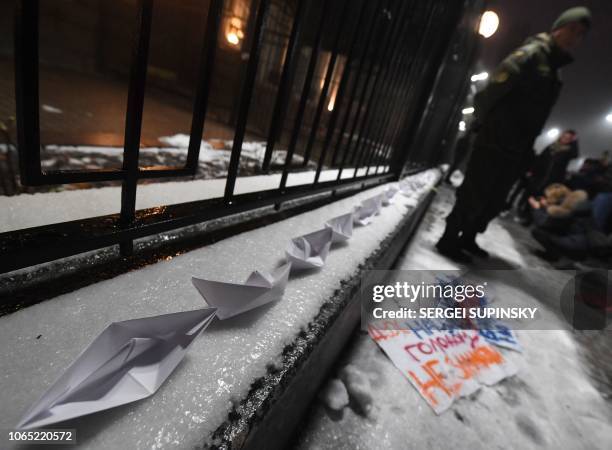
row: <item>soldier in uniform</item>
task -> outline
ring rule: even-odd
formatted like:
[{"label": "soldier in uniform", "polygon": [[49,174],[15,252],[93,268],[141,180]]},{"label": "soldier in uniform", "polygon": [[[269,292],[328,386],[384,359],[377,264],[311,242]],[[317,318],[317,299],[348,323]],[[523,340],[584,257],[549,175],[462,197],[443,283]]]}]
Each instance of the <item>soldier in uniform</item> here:
[{"label": "soldier in uniform", "polygon": [[488,256],[487,252],[479,247],[475,240],[476,234],[484,232],[489,222],[503,209],[508,192],[519,176],[531,163],[534,157],[533,142],[540,133],[558,97],[562,84],[560,79],[559,68],[572,62],[571,51],[579,45],[591,24],[591,13],[586,7],[574,7],[561,14],[548,33],[541,33],[528,39],[523,45],[502,61],[495,71],[488,85],[475,96],[476,136],[473,150],[462,185],[457,189],[455,206],[446,220],[446,230],[436,246],[440,253],[460,262],[470,262],[471,258],[466,252],[482,257]]}]

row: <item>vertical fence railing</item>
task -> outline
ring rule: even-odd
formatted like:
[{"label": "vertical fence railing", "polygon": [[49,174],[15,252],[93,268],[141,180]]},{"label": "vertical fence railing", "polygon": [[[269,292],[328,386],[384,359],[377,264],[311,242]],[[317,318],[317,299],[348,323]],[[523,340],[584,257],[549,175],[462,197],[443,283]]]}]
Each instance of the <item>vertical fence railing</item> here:
[{"label": "vertical fence railing", "polygon": [[[289,139],[278,187],[244,194],[234,193],[255,90],[258,86],[257,75],[266,33],[270,31],[267,18],[274,0],[254,0],[246,38],[248,55],[237,97],[233,139],[223,197],[165,206],[154,211],[137,211],[136,199],[139,180],[194,175],[197,171],[222,23],[224,0],[208,0],[193,104],[189,142],[184,167],[138,167],[148,60],[155,0],[137,0],[129,77],[122,167],[118,169],[94,170],[42,170],[41,159],[39,104],[39,0],[20,0],[15,23],[15,64],[17,127],[20,178],[25,186],[111,181],[122,182],[119,214],[50,225],[0,234],[0,246],[3,256],[0,273],[112,245],[119,245],[122,254],[130,255],[135,239],[264,206],[277,205],[293,199],[334,192],[340,187],[355,189],[392,180],[399,176],[398,162],[407,157],[400,143],[419,108],[415,99],[426,94],[427,79],[432,77],[438,63],[427,62],[427,52],[440,47],[454,26],[454,17],[463,6],[439,0],[424,2],[420,0],[329,0],[321,4],[310,0],[293,0],[290,29],[269,123],[262,169],[267,172],[284,130]],[[295,186],[287,186],[293,169],[292,160],[300,149],[305,166],[311,159],[317,163],[312,182]],[[297,59],[305,44],[311,48],[302,84],[294,87]],[[324,53],[327,58],[321,85],[314,88],[315,73]],[[355,172],[349,177],[342,177],[349,165]],[[287,110],[294,113],[292,120],[287,119]],[[322,180],[323,170],[332,171]],[[309,125],[303,123],[308,111]],[[337,90],[331,91],[338,78]],[[299,145],[301,135],[305,144]]]},{"label": "vertical fence railing", "polygon": [[[340,109],[348,83],[350,71],[354,60],[360,35],[360,31],[366,23],[367,10],[369,5],[368,0],[363,0],[361,6],[357,23],[352,35],[350,47],[348,51],[346,63],[341,78],[335,100],[334,107],[327,126],[327,130],[319,158],[313,184],[316,185],[319,181],[320,175],[328,152],[332,141],[335,129],[336,123],[339,117]],[[332,166],[335,159],[335,152],[333,152],[331,157],[332,161]],[[376,5],[380,5],[380,1],[377,0]]]},{"label": "vertical fence railing", "polygon": [[261,50],[264,22],[269,10],[270,0],[260,0],[257,9],[252,40],[246,72],[240,95],[240,101],[236,126],[231,153],[227,179],[225,189],[224,199],[226,204],[230,204],[234,193],[236,179],[238,172],[240,156],[245,135],[250,105],[251,103],[259,59]]},{"label": "vertical fence railing", "polygon": [[[136,206],[136,188],[137,190],[140,142],[145,93],[145,84],[146,80],[153,9],[153,0],[139,0],[137,24],[132,53],[132,62],[128,87],[128,96],[126,116],[123,163],[124,178],[121,191],[121,206],[120,217],[122,225],[130,225],[134,222]],[[132,254],[132,240],[121,242],[121,250],[123,254]]]},{"label": "vertical fence railing", "polygon": [[307,0],[298,0],[290,36],[286,53],[280,81],[273,110],[262,167],[263,172],[268,172],[274,148],[279,137],[280,131],[283,125],[285,112],[286,112],[289,99],[291,79],[294,70],[295,60],[302,21],[306,4],[310,5],[311,2]]},{"label": "vertical fence railing", "polygon": [[[357,110],[354,118],[352,127],[344,151],[343,161],[346,161],[351,153],[350,162],[355,162],[356,151],[351,151],[353,142],[362,110],[365,109],[364,120],[367,114],[367,110],[371,107],[378,83],[389,66],[388,60],[390,55],[394,55],[396,58],[395,52],[397,45],[392,46],[393,41],[398,41],[400,37],[398,30],[402,22],[406,23],[406,17],[404,15],[410,2],[402,2],[401,7],[395,14],[397,17],[393,23],[389,25],[389,32],[383,44],[382,50],[379,54],[381,58],[375,58],[367,74],[357,106]],[[368,84],[373,74],[375,67],[375,63],[379,66],[373,80],[373,85],[371,89],[371,93],[366,101]],[[357,177],[359,166],[355,163],[354,177]],[[338,179],[340,179],[343,167],[341,164],[339,171]],[[394,51],[389,52],[390,48]],[[383,65],[387,66],[383,69]]]},{"label": "vertical fence railing", "polygon": [[[319,23],[314,41],[298,106],[296,113],[292,132],[287,150],[287,154],[283,168],[279,189],[282,193],[286,185],[289,172],[302,127],[302,123],[311,89],[316,66],[319,55],[324,28],[330,7],[331,2],[325,2],[319,18]],[[323,104],[331,79],[330,68],[332,73],[336,58],[332,56],[329,62],[319,104]],[[334,54],[337,54],[337,50],[338,38],[343,29],[344,22],[339,26],[334,46]],[[314,120],[313,128],[318,125],[318,117],[320,116],[319,105],[317,108],[317,119]],[[346,11],[347,6],[350,0],[345,0],[342,12]],[[304,159],[306,159],[308,153],[305,153]]]}]

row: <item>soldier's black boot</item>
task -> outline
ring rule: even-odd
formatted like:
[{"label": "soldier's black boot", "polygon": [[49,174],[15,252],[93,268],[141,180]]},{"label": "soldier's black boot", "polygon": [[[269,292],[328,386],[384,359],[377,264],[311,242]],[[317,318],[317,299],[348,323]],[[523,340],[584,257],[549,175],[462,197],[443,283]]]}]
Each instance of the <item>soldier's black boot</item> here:
[{"label": "soldier's black boot", "polygon": [[436,248],[440,254],[441,254],[456,262],[463,263],[469,263],[473,261],[469,256],[462,251],[458,237],[458,232],[455,232],[448,224],[443,235],[437,243]]},{"label": "soldier's black boot", "polygon": [[461,248],[466,251],[478,257],[485,258],[489,258],[489,253],[483,249],[477,244],[475,238],[477,233],[466,233],[465,231],[459,239],[459,243]]}]

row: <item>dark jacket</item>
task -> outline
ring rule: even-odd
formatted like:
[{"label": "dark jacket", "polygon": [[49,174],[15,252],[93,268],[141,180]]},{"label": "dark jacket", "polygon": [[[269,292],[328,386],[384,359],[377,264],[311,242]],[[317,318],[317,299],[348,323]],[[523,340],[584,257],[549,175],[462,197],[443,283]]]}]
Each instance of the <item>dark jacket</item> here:
[{"label": "dark jacket", "polygon": [[517,159],[531,158],[534,140],[540,133],[558,97],[562,85],[559,69],[572,61],[571,55],[556,46],[548,33],[542,33],[528,39],[525,44],[513,52],[497,67],[486,88],[475,96],[475,114],[480,128],[474,145],[495,148]]},{"label": "dark jacket", "polygon": [[533,165],[533,183],[537,186],[536,190],[538,194],[545,189],[547,185],[554,183],[564,183],[566,176],[567,167],[570,161],[578,156],[578,146],[577,141],[567,144],[562,144],[557,141],[550,145],[541,153],[537,156]]}]

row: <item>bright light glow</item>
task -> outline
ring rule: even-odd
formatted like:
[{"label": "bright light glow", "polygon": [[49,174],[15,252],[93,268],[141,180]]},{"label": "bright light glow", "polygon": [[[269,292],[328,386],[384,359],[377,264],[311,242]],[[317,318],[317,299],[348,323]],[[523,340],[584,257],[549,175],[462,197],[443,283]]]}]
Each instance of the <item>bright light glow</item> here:
[{"label": "bright light glow", "polygon": [[467,107],[462,110],[462,114],[466,115],[473,114],[475,110],[475,108],[473,107]]},{"label": "bright light glow", "polygon": [[472,75],[470,79],[472,82],[483,81],[487,79],[489,75],[488,72],[485,71],[480,73]]},{"label": "bright light glow", "polygon": [[332,98],[328,104],[327,109],[329,111],[333,111],[335,104],[335,98]]},{"label": "bright light glow", "polygon": [[484,38],[488,38],[494,34],[498,28],[499,24],[499,16],[494,12],[489,10],[484,12],[481,18],[479,26],[479,34],[483,36]]},{"label": "bright light glow", "polygon": [[459,131],[465,131],[466,129],[466,122],[462,120],[462,121],[459,122],[459,127],[458,125]]},{"label": "bright light glow", "polygon": [[557,128],[552,128],[547,132],[547,136],[552,139],[556,139],[559,135],[560,134],[560,130]]},{"label": "bright light glow", "polygon": [[238,44],[240,40],[238,36],[235,32],[229,32],[226,34],[226,38],[229,43],[233,45],[238,45]]},{"label": "bright light glow", "polygon": [[606,115],[605,119],[607,122],[612,124],[612,113]]}]

